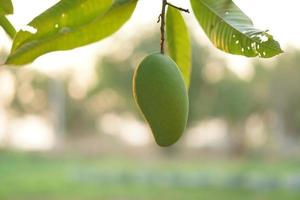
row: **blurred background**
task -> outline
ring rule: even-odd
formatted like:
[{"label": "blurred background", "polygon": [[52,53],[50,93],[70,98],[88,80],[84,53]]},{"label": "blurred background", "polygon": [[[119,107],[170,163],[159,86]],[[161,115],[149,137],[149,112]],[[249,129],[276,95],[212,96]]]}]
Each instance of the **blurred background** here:
[{"label": "blurred background", "polygon": [[[156,21],[160,11],[160,0],[151,1],[140,0],[138,7],[131,20],[120,31],[104,41],[70,51],[50,53],[38,59],[33,63],[20,69],[5,67],[0,67],[0,200],[46,199],[61,200],[103,199],[107,200],[194,199],[211,200],[215,199],[276,200],[295,200],[300,198],[300,65],[300,29],[293,21],[300,17],[296,10],[300,4],[293,0],[279,1],[240,0],[236,2],[254,21],[257,26],[271,31],[283,46],[285,53],[273,59],[252,59],[226,54],[212,47],[192,15],[184,15],[190,28],[193,47],[193,70],[190,92],[190,116],[187,129],[182,139],[175,145],[169,148],[161,148],[156,145],[150,132],[135,104],[131,91],[133,71],[140,61],[148,54],[159,50],[159,26]],[[14,0],[15,14],[9,18],[19,29],[48,7],[58,2],[54,0]],[[12,43],[0,28],[0,63],[4,62]],[[188,1],[170,1],[184,7],[189,7]]]}]

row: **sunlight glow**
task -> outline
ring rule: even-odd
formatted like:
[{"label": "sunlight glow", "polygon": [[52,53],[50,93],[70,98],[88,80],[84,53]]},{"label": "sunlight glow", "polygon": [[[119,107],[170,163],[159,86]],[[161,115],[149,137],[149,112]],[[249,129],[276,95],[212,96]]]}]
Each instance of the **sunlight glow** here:
[{"label": "sunlight glow", "polygon": [[139,121],[132,116],[129,115],[121,116],[117,114],[112,113],[108,113],[108,114],[103,115],[99,121],[98,125],[98,129],[102,132],[102,131],[107,134],[111,135],[115,135],[121,137],[122,140],[133,146],[142,146],[148,144],[150,139],[150,133],[148,128],[147,125]]},{"label": "sunlight glow", "polygon": [[226,144],[227,128],[226,124],[223,120],[217,119],[211,119],[213,120],[209,120],[201,122],[193,127],[189,130],[187,131],[186,144],[189,146],[197,148],[210,147],[221,148],[225,146]]},{"label": "sunlight glow", "polygon": [[247,120],[246,129],[246,134],[247,140],[249,144],[252,147],[261,147],[265,145],[267,145],[266,144],[268,137],[266,128],[262,118],[258,115],[254,115],[248,118],[250,119]]},{"label": "sunlight glow", "polygon": [[13,99],[13,98],[15,94],[15,78],[12,73],[9,70],[1,69],[0,70],[0,107],[5,105],[9,105]]},{"label": "sunlight glow", "polygon": [[47,150],[52,148],[55,142],[53,130],[52,130],[50,125],[46,122],[46,120],[40,117],[36,116],[26,116],[26,117],[19,119],[14,120],[10,125],[9,141],[10,145],[11,146],[19,149],[32,151],[33,150]]}]

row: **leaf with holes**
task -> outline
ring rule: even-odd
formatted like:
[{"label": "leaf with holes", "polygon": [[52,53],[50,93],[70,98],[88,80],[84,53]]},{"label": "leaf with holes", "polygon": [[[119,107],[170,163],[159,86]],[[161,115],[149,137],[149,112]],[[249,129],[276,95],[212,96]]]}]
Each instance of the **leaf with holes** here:
[{"label": "leaf with holes", "polygon": [[171,57],[177,64],[179,67],[184,79],[187,88],[189,88],[190,83],[191,65],[191,48],[190,39],[187,27],[183,18],[180,12],[176,9],[172,7],[169,7],[167,13],[167,34],[168,50]]},{"label": "leaf with holes", "polygon": [[21,65],[29,63],[38,57],[46,53],[59,50],[68,50],[98,41],[111,35],[122,27],[122,26],[131,16],[136,6],[138,0],[101,0],[101,4],[98,0],[62,0],[37,17],[24,29],[18,32],[15,38],[11,52],[7,60],[7,64]]},{"label": "leaf with holes", "polygon": [[275,56],[283,52],[278,42],[273,39],[273,36],[266,31],[259,30],[253,27],[253,23],[250,18],[243,13],[234,3],[232,0],[191,0],[191,4],[196,17],[203,29],[214,45],[219,49],[229,53],[251,57],[259,56],[260,57],[267,58]]}]

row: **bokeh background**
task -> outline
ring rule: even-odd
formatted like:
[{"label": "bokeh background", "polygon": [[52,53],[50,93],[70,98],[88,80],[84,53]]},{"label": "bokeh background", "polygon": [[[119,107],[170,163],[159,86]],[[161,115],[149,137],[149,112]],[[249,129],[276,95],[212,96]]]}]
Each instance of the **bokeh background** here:
[{"label": "bokeh background", "polygon": [[[145,55],[159,50],[159,26],[156,21],[160,11],[160,0],[140,0],[138,7],[131,20],[120,31],[104,41],[70,51],[47,54],[24,68],[10,68],[6,66],[0,68],[0,200],[24,200],[31,199],[68,200],[97,199],[112,200],[193,199],[212,200],[216,199],[275,200],[296,200],[300,198],[300,49],[300,27],[296,25],[300,13],[296,11],[300,6],[299,2],[291,0],[279,1],[239,0],[235,1],[253,20],[258,27],[271,30],[272,34],[282,43],[285,53],[273,59],[252,59],[226,54],[212,47],[192,15],[184,15],[190,28],[193,47],[193,70],[190,92],[190,116],[187,129],[182,139],[175,145],[169,148],[160,148],[155,144],[150,131],[135,105],[131,89],[133,71]],[[19,30],[35,16],[58,1],[56,0],[14,0],[15,14],[9,17]],[[9,52],[11,41],[0,28],[0,64],[4,61]],[[172,1],[182,7],[189,7],[188,1]]]}]

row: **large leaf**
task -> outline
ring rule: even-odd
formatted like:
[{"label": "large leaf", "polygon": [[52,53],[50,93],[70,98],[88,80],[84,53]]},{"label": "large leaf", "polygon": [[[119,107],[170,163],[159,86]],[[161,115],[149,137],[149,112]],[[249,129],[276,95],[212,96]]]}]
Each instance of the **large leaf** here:
[{"label": "large leaf", "polygon": [[243,13],[233,2],[232,0],[191,0],[191,2],[195,16],[209,38],[216,47],[224,51],[232,54],[243,55],[249,57],[255,57],[257,56],[267,58],[277,55],[283,52],[280,47],[279,43],[273,39],[273,36],[266,31],[259,30],[253,27],[253,23],[250,18]]},{"label": "large leaf", "polygon": [[0,25],[10,37],[10,38],[14,38],[14,37],[16,33],[16,31],[14,27],[6,17],[7,16],[1,15],[0,16]]},{"label": "large leaf", "polygon": [[12,0],[0,0],[0,16],[1,14],[1,13],[6,15],[11,14],[13,14],[13,5],[11,1]]},{"label": "large leaf", "polygon": [[187,27],[183,18],[180,12],[176,9],[172,7],[169,7],[167,13],[167,37],[168,47],[169,53],[172,59],[176,62],[180,69],[184,78],[185,84],[186,82],[186,87],[189,88],[190,81],[191,67],[191,48],[190,39]]},{"label": "large leaf", "polygon": [[22,30],[18,32],[15,38],[11,52],[6,63],[9,64],[20,65],[30,63],[36,58],[46,53],[59,50],[68,50],[101,40],[117,31],[131,16],[136,6],[137,0],[101,0],[101,4],[98,0],[61,0],[61,1],[37,17],[27,26],[26,30]]}]

